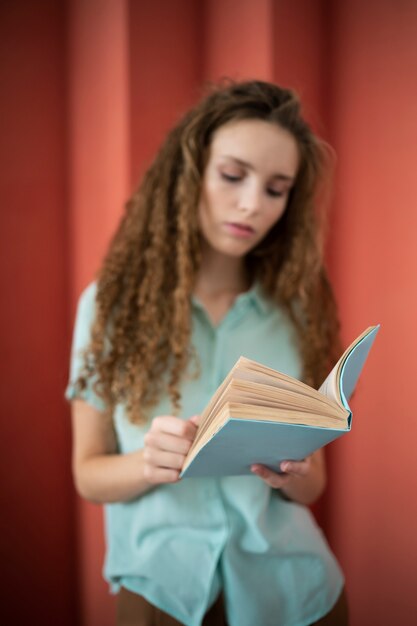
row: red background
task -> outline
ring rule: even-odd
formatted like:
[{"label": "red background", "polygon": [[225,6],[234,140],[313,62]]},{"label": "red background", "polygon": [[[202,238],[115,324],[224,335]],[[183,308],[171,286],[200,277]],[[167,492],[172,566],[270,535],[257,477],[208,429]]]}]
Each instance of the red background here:
[{"label": "red background", "polygon": [[334,146],[338,157],[328,252],[330,268],[341,309],[344,341],[348,342],[370,324],[380,322],[383,326],[353,402],[355,415],[352,433],[328,448],[330,485],[321,507],[322,523],[346,573],[353,626],[412,625],[417,619],[416,569],[417,555],[416,453],[417,427],[413,396],[417,343],[415,325],[417,297],[417,213],[415,206],[417,146],[417,3],[413,0],[333,0],[130,0],[13,1],[0,4],[0,135],[1,241],[0,288],[2,449],[1,454],[1,588],[0,621],[5,624],[111,626],[115,604],[101,578],[103,548],[101,508],[81,502],[74,494],[70,474],[70,413],[63,399],[75,303],[80,290],[90,281],[121,213],[121,208],[169,127],[200,94],[203,82],[225,76],[272,80],[298,89],[313,127]]}]

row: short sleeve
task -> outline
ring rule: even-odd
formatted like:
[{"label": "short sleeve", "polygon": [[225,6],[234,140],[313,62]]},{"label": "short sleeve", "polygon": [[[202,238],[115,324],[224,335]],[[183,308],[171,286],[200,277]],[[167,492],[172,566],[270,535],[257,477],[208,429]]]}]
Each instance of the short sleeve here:
[{"label": "short sleeve", "polygon": [[95,283],[91,283],[83,292],[80,297],[77,308],[72,343],[69,381],[65,393],[66,400],[72,400],[76,398],[81,398],[93,406],[100,411],[106,411],[106,405],[102,398],[99,397],[93,389],[94,377],[87,381],[87,387],[83,390],[79,390],[75,384],[83,368],[83,352],[90,343],[91,331],[95,316],[95,300],[97,288]]}]

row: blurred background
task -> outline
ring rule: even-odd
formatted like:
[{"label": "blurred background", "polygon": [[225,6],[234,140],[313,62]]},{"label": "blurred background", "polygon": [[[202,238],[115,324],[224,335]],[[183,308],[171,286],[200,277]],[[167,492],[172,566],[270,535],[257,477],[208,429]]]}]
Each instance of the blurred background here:
[{"label": "blurred background", "polygon": [[101,578],[103,551],[102,508],[82,502],[75,494],[70,475],[70,418],[63,395],[67,377],[71,334],[76,301],[82,288],[92,279],[127,200],[168,129],[201,94],[203,83],[225,77],[266,79],[298,90],[313,128],[333,145],[338,155],[328,241],[328,261],[341,312],[343,339],[346,344],[371,323],[383,325],[353,400],[353,432],[328,447],[329,488],[316,514],[346,574],[353,626],[410,626],[417,623],[417,414],[415,397],[417,340],[416,321],[417,289],[417,4],[416,0],[9,0],[2,0],[0,7],[0,244],[1,412],[1,585],[0,622],[7,625],[111,626],[114,622],[114,601]]}]

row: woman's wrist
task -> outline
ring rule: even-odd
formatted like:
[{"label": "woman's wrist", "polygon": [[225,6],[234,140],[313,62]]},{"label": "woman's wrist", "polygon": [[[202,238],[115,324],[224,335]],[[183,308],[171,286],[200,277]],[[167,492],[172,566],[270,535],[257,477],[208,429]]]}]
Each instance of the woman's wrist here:
[{"label": "woman's wrist", "polygon": [[143,449],[124,454],[111,454],[94,456],[85,460],[79,470],[76,483],[79,494],[84,498],[92,502],[99,504],[128,501],[139,497],[148,491],[153,486],[145,479]]}]

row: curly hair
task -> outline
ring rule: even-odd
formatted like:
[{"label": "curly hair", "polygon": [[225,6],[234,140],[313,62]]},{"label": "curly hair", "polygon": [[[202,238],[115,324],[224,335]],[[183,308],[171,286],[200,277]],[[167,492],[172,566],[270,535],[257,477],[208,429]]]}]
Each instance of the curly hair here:
[{"label": "curly hair", "polygon": [[90,344],[84,354],[84,368],[77,382],[81,391],[93,377],[95,390],[110,408],[122,401],[131,422],[141,423],[163,393],[168,393],[175,413],[180,409],[180,382],[193,354],[190,343],[191,325],[191,296],[200,264],[200,242],[197,213],[206,158],[213,135],[218,128],[230,121],[252,119],[268,121],[289,131],[296,140],[300,156],[299,168],[283,216],[246,259],[252,280],[260,281],[266,295],[287,311],[295,326],[303,367],[303,380],[314,387],[319,385],[340,353],[339,326],[335,302],[322,257],[322,228],[324,221],[316,208],[319,186],[328,179],[329,151],[325,143],[315,136],[301,115],[299,99],[293,91],[261,80],[216,85],[201,102],[187,113],[168,135],[137,190],[126,204],[125,211],[97,277],[96,312]]}]

